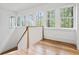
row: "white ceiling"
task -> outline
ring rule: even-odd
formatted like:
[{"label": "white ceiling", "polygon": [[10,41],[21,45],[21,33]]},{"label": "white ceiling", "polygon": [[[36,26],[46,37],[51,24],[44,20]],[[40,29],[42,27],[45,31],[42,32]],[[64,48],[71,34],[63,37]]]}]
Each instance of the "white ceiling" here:
[{"label": "white ceiling", "polygon": [[40,4],[41,3],[0,3],[0,9],[3,9],[11,11],[16,11],[17,12],[21,10],[27,9],[33,7],[34,7]]}]

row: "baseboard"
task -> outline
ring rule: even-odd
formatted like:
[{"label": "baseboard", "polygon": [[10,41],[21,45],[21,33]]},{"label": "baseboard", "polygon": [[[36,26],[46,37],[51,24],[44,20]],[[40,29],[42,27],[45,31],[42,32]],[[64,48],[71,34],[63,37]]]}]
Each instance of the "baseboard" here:
[{"label": "baseboard", "polygon": [[75,50],[77,49],[76,44],[69,43],[60,41],[48,39],[46,38],[42,39],[51,43],[63,44],[61,45],[65,44],[63,45],[73,46]]},{"label": "baseboard", "polygon": [[15,47],[13,48],[1,53],[0,54],[1,55],[11,52],[17,50],[17,47]]}]

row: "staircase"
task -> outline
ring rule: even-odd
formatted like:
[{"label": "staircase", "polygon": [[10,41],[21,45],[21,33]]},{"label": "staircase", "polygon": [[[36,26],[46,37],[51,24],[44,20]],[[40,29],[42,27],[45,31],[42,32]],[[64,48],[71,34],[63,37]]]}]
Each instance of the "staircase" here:
[{"label": "staircase", "polygon": [[22,38],[21,37],[26,29],[27,27],[26,28],[24,27],[22,28],[15,28],[15,29],[10,35],[8,39],[4,40],[4,41],[1,48],[0,49],[0,53],[3,53],[17,46],[18,41]]},{"label": "staircase", "polygon": [[15,47],[18,47],[19,50],[22,50],[20,49],[25,50],[28,48],[29,48],[35,43],[43,39],[42,30],[44,28],[40,27],[24,27],[22,28],[16,28],[12,33],[9,38],[10,39],[5,40],[3,43],[3,45],[1,49],[0,48],[0,53],[3,53]]}]

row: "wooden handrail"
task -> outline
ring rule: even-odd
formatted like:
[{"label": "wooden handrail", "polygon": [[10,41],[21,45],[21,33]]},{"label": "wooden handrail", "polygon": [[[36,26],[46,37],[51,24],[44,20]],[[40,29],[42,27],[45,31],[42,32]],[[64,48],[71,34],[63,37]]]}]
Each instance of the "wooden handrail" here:
[{"label": "wooden handrail", "polygon": [[25,34],[28,29],[28,25],[26,28],[26,29],[20,39],[17,44],[19,44],[19,43]]},{"label": "wooden handrail", "polygon": [[[29,27],[39,27],[37,26],[27,26],[26,29],[20,39],[17,44],[17,46],[22,39],[26,32],[27,30],[27,34],[28,36],[27,37],[28,41],[27,45],[28,43],[27,47],[29,48]],[[42,25],[42,36],[44,40],[44,27]]]}]

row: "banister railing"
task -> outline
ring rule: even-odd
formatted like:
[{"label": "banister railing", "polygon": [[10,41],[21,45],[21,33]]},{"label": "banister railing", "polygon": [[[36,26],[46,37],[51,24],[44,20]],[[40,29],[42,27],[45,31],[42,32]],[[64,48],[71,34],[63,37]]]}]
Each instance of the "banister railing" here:
[{"label": "banister railing", "polygon": [[17,44],[19,44],[19,43],[25,34],[28,29],[28,25],[25,30],[20,39]]},{"label": "banister railing", "polygon": [[[29,48],[29,28],[32,27],[40,27],[38,26],[27,26],[25,30],[17,44],[18,45],[20,43],[26,32],[27,30],[27,48]],[[42,25],[42,39],[44,39],[44,27]],[[34,32],[34,34],[35,34],[35,33]]]}]

